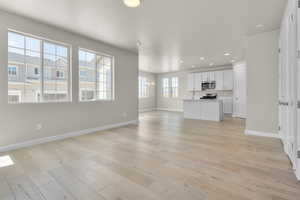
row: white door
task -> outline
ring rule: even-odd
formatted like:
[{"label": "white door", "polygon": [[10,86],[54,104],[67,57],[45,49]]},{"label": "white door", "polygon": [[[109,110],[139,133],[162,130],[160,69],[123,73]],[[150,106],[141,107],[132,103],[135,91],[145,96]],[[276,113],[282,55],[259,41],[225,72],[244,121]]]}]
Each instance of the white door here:
[{"label": "white door", "polygon": [[234,104],[234,116],[237,117],[242,118],[246,118],[247,109],[246,108],[246,83],[246,63],[242,62],[234,65],[233,69],[234,79],[234,100],[233,98]]},{"label": "white door", "polygon": [[290,1],[288,12],[285,17],[283,23],[281,32],[279,45],[281,50],[279,58],[280,62],[279,71],[279,124],[280,130],[279,132],[282,138],[284,145],[284,149],[291,161],[295,170],[296,167],[296,155],[297,150],[296,143],[297,125],[296,127],[297,119],[297,74],[296,67],[297,69],[296,59],[297,45],[296,41],[297,35],[296,28],[295,1]]}]

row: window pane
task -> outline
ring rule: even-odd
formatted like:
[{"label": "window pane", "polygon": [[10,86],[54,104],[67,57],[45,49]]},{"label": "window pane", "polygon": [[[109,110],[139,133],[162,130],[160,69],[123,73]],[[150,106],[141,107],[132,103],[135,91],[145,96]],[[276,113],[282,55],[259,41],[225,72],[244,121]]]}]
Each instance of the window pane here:
[{"label": "window pane", "polygon": [[107,56],[97,56],[97,93],[98,99],[103,100],[111,100],[112,98],[112,58]]},{"label": "window pane", "polygon": [[41,66],[40,43],[41,41],[30,37],[26,37],[22,35],[16,33],[8,32],[8,45],[9,43],[8,52],[8,103],[31,102],[39,102],[40,99],[37,98],[37,94],[41,91],[41,79],[40,74],[35,73],[36,69],[40,70]]},{"label": "window pane", "polygon": [[44,101],[69,101],[69,59],[64,56],[68,56],[68,48],[64,47],[64,46],[48,42],[44,42],[44,93],[43,97]]},{"label": "window pane", "polygon": [[8,46],[13,47],[15,47],[23,49],[25,48],[25,37],[19,34],[11,32],[8,32]]},{"label": "window pane", "polygon": [[81,101],[89,101],[96,100],[96,56],[94,53],[86,52],[88,51],[79,50],[79,87],[80,91],[79,92]]}]

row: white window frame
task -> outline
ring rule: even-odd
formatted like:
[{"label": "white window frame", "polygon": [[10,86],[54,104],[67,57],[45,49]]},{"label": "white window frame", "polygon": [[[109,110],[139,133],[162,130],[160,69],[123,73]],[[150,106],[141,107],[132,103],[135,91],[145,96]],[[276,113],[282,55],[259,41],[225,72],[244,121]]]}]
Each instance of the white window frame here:
[{"label": "white window frame", "polygon": [[[78,95],[79,99],[79,102],[88,102],[101,101],[105,102],[105,101],[109,102],[110,101],[115,101],[115,57],[111,55],[108,54],[95,51],[84,48],[79,47],[78,50],[78,64],[79,62],[79,53],[80,51],[84,51],[90,53],[95,54],[97,61],[98,56],[110,57],[111,59],[111,98],[109,99],[100,99],[97,94],[99,81],[98,80],[98,64],[96,61],[96,70],[95,74],[96,78],[95,85],[96,83],[95,92],[96,98],[91,100],[81,100],[81,94],[80,94]],[[80,76],[81,78],[80,71],[80,65],[77,67],[79,68],[78,73],[79,80],[78,82],[79,92],[81,93],[81,89],[86,90],[85,88],[80,88]]]},{"label": "white window frame", "polygon": [[[170,83],[169,78],[162,78],[162,96],[165,98],[170,98]],[[168,84],[165,84],[166,83]]]},{"label": "white window frame", "polygon": [[178,98],[179,94],[179,80],[177,76],[173,77],[170,78],[171,82],[171,97],[174,98]]},{"label": "white window frame", "polygon": [[149,98],[150,96],[150,86],[149,82],[147,78],[143,76],[139,76],[139,98],[141,99],[145,98]]},{"label": "white window frame", "polygon": [[[72,102],[72,73],[71,69],[72,53],[71,55],[72,50],[72,46],[68,44],[61,42],[45,38],[30,34],[31,33],[26,33],[12,29],[8,28],[10,29],[7,29],[7,36],[9,32],[21,35],[24,37],[29,37],[35,39],[40,40],[40,47],[41,71],[40,70],[41,80],[40,84],[41,90],[41,101],[39,102],[23,102],[21,101],[17,104],[34,104],[53,103],[57,103]],[[67,100],[53,101],[45,101],[43,100],[44,88],[44,75],[45,77],[44,70],[44,44],[45,42],[50,43],[52,44],[66,47],[68,51],[67,53],[68,67],[68,94],[68,98]],[[7,70],[9,65],[9,60],[7,60]],[[12,47],[10,46],[8,44],[8,42],[7,44],[7,48]],[[12,103],[8,102],[8,104],[15,104],[17,103]],[[26,51],[26,47],[25,46],[24,51],[25,52]],[[16,48],[18,47],[13,47],[11,48]],[[10,92],[8,91],[7,95]]]}]

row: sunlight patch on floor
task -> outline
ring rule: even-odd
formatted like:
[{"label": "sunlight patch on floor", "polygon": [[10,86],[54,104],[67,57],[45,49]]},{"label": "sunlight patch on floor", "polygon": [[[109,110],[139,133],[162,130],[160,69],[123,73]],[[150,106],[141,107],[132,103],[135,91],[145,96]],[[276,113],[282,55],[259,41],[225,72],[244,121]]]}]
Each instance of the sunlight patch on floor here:
[{"label": "sunlight patch on floor", "polygon": [[4,155],[6,156],[0,156],[0,168],[9,166],[14,165],[14,163],[10,156],[8,155]]}]

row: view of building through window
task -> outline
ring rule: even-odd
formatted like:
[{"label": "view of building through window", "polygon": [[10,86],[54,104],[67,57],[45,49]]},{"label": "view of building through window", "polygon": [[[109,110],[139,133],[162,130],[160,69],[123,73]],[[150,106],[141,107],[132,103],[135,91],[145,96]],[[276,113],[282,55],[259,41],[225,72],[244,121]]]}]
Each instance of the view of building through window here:
[{"label": "view of building through window", "polygon": [[112,56],[97,54],[91,51],[84,50],[80,49],[79,52],[79,93],[80,101],[108,100],[113,100],[113,58]]},{"label": "view of building through window", "polygon": [[21,34],[9,31],[8,34],[8,103],[30,103],[55,101],[69,101],[70,97],[69,90],[70,92],[69,75],[70,68],[69,59],[69,48],[63,45],[38,39]]}]

